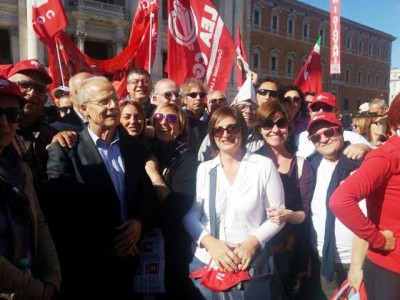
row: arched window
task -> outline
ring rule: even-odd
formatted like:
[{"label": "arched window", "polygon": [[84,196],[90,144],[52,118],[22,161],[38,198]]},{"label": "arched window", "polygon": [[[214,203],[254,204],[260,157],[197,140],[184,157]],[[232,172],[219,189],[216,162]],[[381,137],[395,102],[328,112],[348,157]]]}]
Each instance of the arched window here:
[{"label": "arched window", "polygon": [[351,69],[348,67],[346,67],[345,74],[345,81],[346,83],[350,83],[351,79]]},{"label": "arched window", "polygon": [[290,77],[293,77],[294,61],[294,60],[293,56],[287,56],[286,61],[286,75]]},{"label": "arched window", "polygon": [[326,34],[326,24],[321,24],[319,27],[319,35],[321,38],[321,45],[325,44]]},{"label": "arched window", "polygon": [[357,84],[361,85],[362,83],[362,69],[359,69],[357,72]]},{"label": "arched window", "polygon": [[278,49],[273,49],[270,54],[270,71],[274,73],[276,73],[278,70],[278,59],[280,52]]},{"label": "arched window", "polygon": [[309,19],[305,19],[303,22],[303,26],[302,33],[303,40],[309,41],[307,40],[309,40],[310,30],[310,25],[311,21]]},{"label": "arched window", "polygon": [[262,17],[261,13],[261,9],[257,8],[253,10],[253,23],[254,27],[260,27],[261,25],[261,17]]},{"label": "arched window", "polygon": [[274,8],[271,13],[271,32],[277,33],[278,31],[279,33],[279,20],[280,10],[276,8]]},{"label": "arched window", "polygon": [[287,36],[290,37],[294,37],[295,31],[295,19],[296,19],[295,15],[289,15],[287,23]]},{"label": "arched window", "polygon": [[352,36],[348,35],[346,38],[346,50],[349,52],[351,52],[352,48]]},{"label": "arched window", "polygon": [[363,40],[361,37],[358,42],[358,52],[359,54],[363,54],[363,49],[364,45]]}]

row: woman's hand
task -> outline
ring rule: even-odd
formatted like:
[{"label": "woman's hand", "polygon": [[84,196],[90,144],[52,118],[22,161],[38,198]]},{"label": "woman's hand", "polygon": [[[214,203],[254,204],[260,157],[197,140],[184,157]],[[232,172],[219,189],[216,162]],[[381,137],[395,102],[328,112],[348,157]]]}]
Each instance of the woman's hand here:
[{"label": "woman's hand", "polygon": [[134,219],[128,220],[115,229],[119,232],[115,239],[115,251],[118,255],[123,257],[126,256],[135,256],[139,253],[139,249],[137,244],[140,238],[141,234],[142,226],[139,221]]},{"label": "woman's hand", "polygon": [[239,265],[238,265],[240,270],[247,270],[253,260],[260,245],[258,241],[254,236],[251,236],[247,239],[241,244],[232,251],[239,257],[241,261]]},{"label": "woman's hand", "polygon": [[351,263],[349,270],[347,278],[350,286],[358,291],[359,291],[361,283],[362,283],[363,279],[363,272],[362,267],[358,266],[353,266]]},{"label": "woman's hand", "polygon": [[239,266],[241,259],[234,253],[234,249],[240,245],[238,244],[232,243],[224,241],[217,239],[210,235],[208,235],[203,238],[202,243],[210,254],[212,260],[216,263],[219,270],[227,270],[233,272],[240,270]]},{"label": "woman's hand", "polygon": [[387,251],[391,251],[395,249],[396,243],[396,239],[394,236],[392,231],[388,230],[381,230],[381,233],[384,235],[385,239],[385,243],[381,249],[382,250]]},{"label": "woman's hand", "polygon": [[293,211],[285,208],[277,207],[271,207],[266,209],[267,218],[274,223],[281,225],[281,224],[286,222],[290,222],[291,219],[293,214]]},{"label": "woman's hand", "polygon": [[157,158],[153,156],[152,156],[146,161],[145,168],[146,172],[150,178],[152,182],[153,182],[160,178],[161,176],[159,170],[159,166]]}]

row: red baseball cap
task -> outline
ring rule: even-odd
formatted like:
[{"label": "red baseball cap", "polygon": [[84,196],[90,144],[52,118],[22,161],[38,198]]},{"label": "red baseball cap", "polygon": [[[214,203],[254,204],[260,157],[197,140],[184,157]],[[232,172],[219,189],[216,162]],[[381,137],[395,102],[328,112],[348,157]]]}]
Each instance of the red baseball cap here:
[{"label": "red baseball cap", "polygon": [[339,127],[343,127],[341,123],[335,114],[330,112],[320,112],[316,114],[310,121],[307,128],[308,133],[310,133],[311,128],[316,124],[322,122],[326,122],[330,123]]},{"label": "red baseball cap", "polygon": [[15,74],[24,71],[28,70],[37,71],[45,81],[48,85],[54,81],[52,79],[43,65],[36,59],[30,59],[28,60],[22,60],[18,62],[12,67],[8,73],[8,78],[9,78]]},{"label": "red baseball cap", "polygon": [[313,99],[309,106],[310,107],[316,104],[317,103],[323,103],[328,105],[338,110],[338,103],[336,98],[335,95],[332,94],[327,92],[323,92],[321,93],[316,95]]},{"label": "red baseball cap", "polygon": [[24,104],[26,101],[21,92],[19,87],[14,83],[2,76],[0,76],[0,95],[11,95],[16,97],[20,102]]}]

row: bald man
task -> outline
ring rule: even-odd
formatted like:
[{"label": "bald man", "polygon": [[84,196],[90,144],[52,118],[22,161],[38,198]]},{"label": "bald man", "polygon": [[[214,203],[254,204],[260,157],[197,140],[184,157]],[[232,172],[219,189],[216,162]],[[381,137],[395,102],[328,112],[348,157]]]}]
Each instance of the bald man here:
[{"label": "bald man", "polygon": [[178,84],[174,81],[170,79],[161,79],[156,82],[156,83],[154,87],[153,102],[154,103],[158,106],[159,106],[170,103],[178,105],[182,104],[181,103],[180,99],[181,99],[179,92],[179,88]]}]

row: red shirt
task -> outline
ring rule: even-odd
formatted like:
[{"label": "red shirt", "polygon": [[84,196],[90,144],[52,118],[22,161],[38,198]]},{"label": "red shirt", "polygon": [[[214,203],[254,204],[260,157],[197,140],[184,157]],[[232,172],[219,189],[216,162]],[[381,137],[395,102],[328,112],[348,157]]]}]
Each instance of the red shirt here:
[{"label": "red shirt", "polygon": [[[338,219],[357,235],[370,243],[367,255],[370,260],[383,267],[394,272],[400,273],[400,138],[396,135],[389,139],[386,143],[368,153],[361,167],[352,175],[347,178],[336,190],[330,199],[330,207]],[[385,244],[385,239],[379,230],[388,230],[392,231],[396,239],[396,248],[392,251],[388,252],[377,249]],[[368,218],[364,216],[358,206],[358,202],[366,197]]]}]

